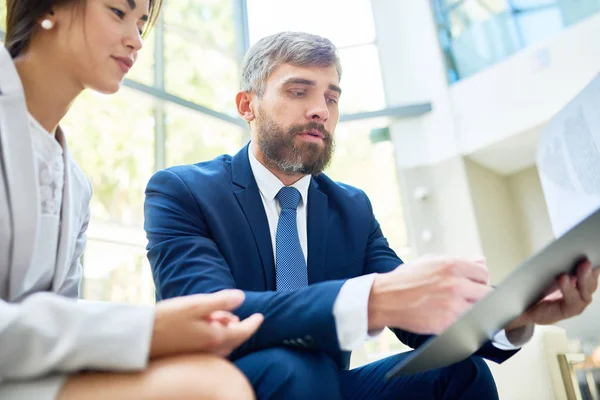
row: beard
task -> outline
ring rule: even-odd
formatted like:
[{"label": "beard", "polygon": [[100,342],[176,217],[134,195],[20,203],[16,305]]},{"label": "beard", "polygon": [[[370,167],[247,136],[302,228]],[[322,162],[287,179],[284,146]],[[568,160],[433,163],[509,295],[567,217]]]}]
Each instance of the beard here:
[{"label": "beard", "polygon": [[[313,122],[303,125],[293,125],[287,131],[266,115],[259,109],[257,115],[257,142],[269,167],[274,168],[287,175],[305,174],[318,175],[330,164],[334,148],[334,142],[331,134],[325,129],[323,124]],[[311,142],[296,143],[296,138],[300,133],[315,129],[323,135],[323,144]]]}]

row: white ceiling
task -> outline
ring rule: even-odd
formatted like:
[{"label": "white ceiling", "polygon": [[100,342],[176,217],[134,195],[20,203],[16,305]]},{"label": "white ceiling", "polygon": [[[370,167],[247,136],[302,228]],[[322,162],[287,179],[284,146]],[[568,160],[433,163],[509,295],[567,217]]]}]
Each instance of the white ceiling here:
[{"label": "white ceiling", "polygon": [[544,125],[540,125],[490,145],[487,147],[466,155],[467,158],[485,167],[503,175],[510,175],[535,164],[536,152],[539,139],[543,126]]}]

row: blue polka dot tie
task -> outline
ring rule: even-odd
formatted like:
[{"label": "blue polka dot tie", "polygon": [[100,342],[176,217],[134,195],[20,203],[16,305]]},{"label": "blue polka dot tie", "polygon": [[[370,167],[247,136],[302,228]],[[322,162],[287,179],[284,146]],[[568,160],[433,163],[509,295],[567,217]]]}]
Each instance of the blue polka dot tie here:
[{"label": "blue polka dot tie", "polygon": [[307,269],[305,260],[300,243],[298,233],[296,217],[296,212],[301,196],[299,191],[293,187],[283,187],[276,196],[282,208],[279,218],[276,235],[276,287],[277,291],[292,291],[308,285]]}]

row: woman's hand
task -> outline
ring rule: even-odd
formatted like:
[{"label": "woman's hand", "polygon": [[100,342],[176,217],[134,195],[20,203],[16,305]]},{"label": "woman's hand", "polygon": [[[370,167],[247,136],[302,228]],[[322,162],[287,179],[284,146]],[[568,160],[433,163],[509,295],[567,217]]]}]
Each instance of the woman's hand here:
[{"label": "woman's hand", "polygon": [[245,296],[243,292],[238,290],[225,290],[212,294],[199,294],[165,300],[157,303],[150,352],[150,359],[178,354],[189,353],[209,353],[226,356],[252,336],[264,320],[262,314],[255,314],[242,321],[236,316],[230,312],[238,307],[244,300]]}]

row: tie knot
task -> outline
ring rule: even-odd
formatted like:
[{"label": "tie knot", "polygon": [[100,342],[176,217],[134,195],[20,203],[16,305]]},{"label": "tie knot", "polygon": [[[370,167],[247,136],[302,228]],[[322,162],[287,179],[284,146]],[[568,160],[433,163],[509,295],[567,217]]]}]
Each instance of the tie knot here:
[{"label": "tie knot", "polygon": [[299,191],[295,188],[290,186],[286,186],[281,188],[279,192],[277,193],[276,198],[280,204],[283,209],[292,209],[296,210],[298,206],[301,196]]}]

